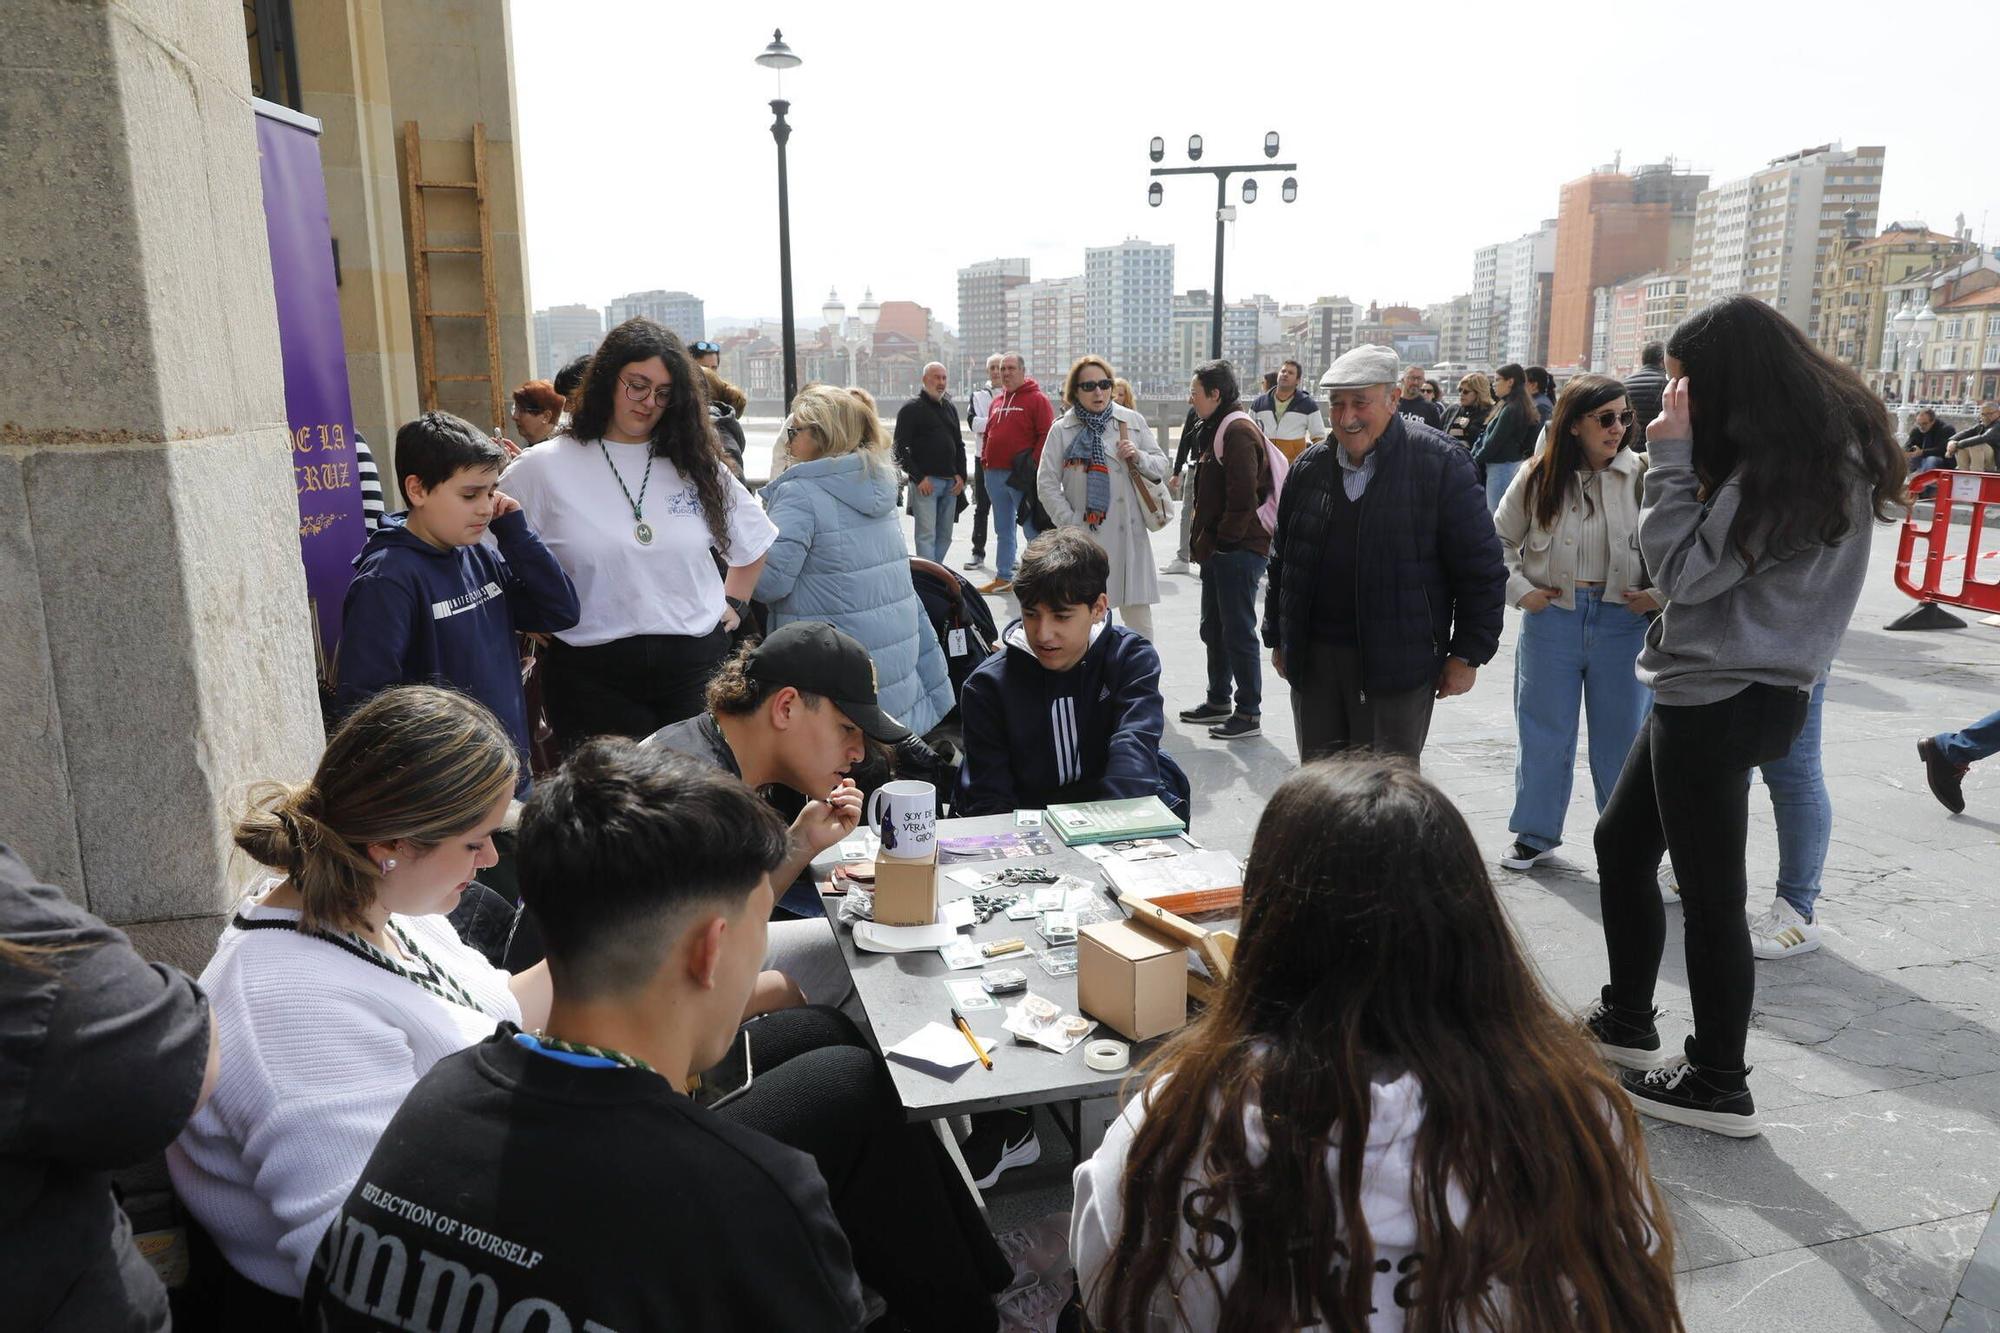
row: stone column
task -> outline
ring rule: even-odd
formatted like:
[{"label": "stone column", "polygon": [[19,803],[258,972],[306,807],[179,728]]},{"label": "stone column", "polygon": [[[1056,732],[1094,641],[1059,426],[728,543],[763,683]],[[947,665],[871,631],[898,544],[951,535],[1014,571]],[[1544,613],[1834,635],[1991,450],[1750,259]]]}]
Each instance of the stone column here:
[{"label": "stone column", "polygon": [[382,483],[391,508],[399,507],[391,463],[395,428],[419,414],[411,304],[411,285],[397,147],[400,131],[390,105],[390,83],[380,0],[294,0],[292,7],[303,111],[322,121],[320,147],[332,235],[339,253],[340,307],[354,417],[382,469]]},{"label": "stone column", "polygon": [[162,923],[133,932],[152,953],[198,969],[235,887],[228,856],[229,808],[248,779],[308,775],[321,744],[256,145],[240,16],[235,5],[134,5],[111,0],[14,0],[0,63],[0,169],[0,309],[7,323],[0,344],[0,832],[40,874],[113,923]]}]

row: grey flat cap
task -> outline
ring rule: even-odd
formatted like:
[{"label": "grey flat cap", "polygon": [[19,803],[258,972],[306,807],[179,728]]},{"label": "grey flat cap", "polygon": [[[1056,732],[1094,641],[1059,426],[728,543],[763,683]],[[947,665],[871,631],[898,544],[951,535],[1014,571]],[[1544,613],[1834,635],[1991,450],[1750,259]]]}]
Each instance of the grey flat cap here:
[{"label": "grey flat cap", "polygon": [[1401,370],[1401,360],[1393,348],[1372,344],[1364,344],[1351,349],[1339,357],[1325,373],[1318,384],[1322,390],[1343,390],[1390,384],[1398,380]]}]

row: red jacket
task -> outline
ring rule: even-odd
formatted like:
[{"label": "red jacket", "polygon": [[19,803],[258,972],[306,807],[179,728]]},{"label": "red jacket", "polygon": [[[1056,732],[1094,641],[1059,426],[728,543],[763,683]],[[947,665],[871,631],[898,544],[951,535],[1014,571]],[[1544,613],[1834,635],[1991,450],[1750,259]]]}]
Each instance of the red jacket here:
[{"label": "red jacket", "polygon": [[1054,412],[1048,399],[1034,379],[1028,378],[1015,392],[997,395],[991,403],[981,460],[988,469],[1008,470],[1018,455],[1028,453],[1036,457],[1054,422]]}]

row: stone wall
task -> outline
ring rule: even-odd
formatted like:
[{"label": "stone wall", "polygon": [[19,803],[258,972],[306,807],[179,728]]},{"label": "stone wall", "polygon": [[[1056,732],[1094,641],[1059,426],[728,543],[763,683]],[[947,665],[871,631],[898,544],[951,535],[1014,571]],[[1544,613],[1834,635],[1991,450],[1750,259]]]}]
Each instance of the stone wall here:
[{"label": "stone wall", "polygon": [[198,969],[232,889],[228,811],[250,779],[308,774],[321,745],[253,120],[239,13],[229,5],[135,6],[98,0],[16,0],[0,62],[0,230],[8,239],[0,261],[0,613],[0,836],[91,910],[117,923],[189,921],[160,937],[173,960]]}]

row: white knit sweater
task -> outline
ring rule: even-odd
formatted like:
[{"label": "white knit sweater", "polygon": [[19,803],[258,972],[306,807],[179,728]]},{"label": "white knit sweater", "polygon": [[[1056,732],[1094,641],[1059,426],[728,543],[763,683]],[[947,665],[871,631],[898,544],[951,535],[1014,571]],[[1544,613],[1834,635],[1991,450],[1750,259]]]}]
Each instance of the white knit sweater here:
[{"label": "white knit sweater", "polygon": [[[387,1123],[415,1082],[441,1057],[484,1039],[502,1018],[518,1023],[522,1016],[503,973],[459,940],[444,916],[395,917],[395,921],[441,969],[463,984],[485,1012],[476,1012],[319,939],[291,931],[226,929],[200,981],[210,1000],[221,1051],[221,1077],[213,1095],[167,1152],[175,1188],[238,1273],[277,1293],[300,1296],[316,1245],[357,1179]],[[253,905],[269,880],[237,909],[248,919],[297,919],[297,912]]]}]

